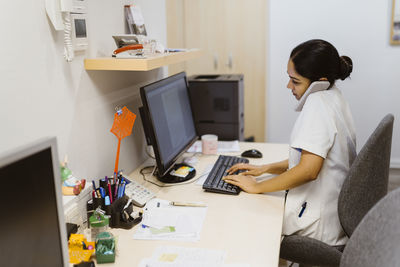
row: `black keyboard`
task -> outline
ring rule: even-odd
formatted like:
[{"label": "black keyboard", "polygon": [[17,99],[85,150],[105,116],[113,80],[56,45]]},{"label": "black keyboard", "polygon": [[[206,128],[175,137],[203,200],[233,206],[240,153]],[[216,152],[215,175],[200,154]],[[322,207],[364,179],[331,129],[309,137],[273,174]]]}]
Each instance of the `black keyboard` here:
[{"label": "black keyboard", "polygon": [[220,155],[213,167],[206,180],[203,185],[203,189],[206,191],[220,193],[237,195],[241,191],[240,187],[227,183],[221,179],[227,175],[227,170],[232,166],[238,163],[247,163],[250,161],[247,159],[238,157],[230,156]]}]

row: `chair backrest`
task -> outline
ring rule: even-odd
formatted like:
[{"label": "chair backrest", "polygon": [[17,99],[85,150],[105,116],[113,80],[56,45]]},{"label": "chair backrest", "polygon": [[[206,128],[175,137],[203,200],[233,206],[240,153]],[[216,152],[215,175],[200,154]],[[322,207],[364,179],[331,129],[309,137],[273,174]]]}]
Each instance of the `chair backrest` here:
[{"label": "chair backrest", "polygon": [[341,224],[346,234],[350,237],[361,220],[370,209],[374,205],[383,197],[387,194],[392,137],[394,118],[392,114],[387,114],[381,121],[375,130],[369,138],[358,154],[351,167],[348,176],[344,182],[338,200],[338,213]]},{"label": "chair backrest", "polygon": [[375,267],[380,266],[389,267],[400,266],[400,214],[400,187],[389,193],[374,206],[364,217],[348,241],[341,258],[340,267]]}]

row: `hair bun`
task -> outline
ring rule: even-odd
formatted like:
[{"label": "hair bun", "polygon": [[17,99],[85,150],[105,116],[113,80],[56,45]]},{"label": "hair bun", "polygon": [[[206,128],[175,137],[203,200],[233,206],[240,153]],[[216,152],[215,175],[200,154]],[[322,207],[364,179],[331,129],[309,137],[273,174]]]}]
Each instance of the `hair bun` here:
[{"label": "hair bun", "polygon": [[338,76],[341,80],[343,80],[350,76],[350,72],[351,73],[353,68],[353,64],[351,58],[347,56],[341,56],[340,59],[340,68]]}]

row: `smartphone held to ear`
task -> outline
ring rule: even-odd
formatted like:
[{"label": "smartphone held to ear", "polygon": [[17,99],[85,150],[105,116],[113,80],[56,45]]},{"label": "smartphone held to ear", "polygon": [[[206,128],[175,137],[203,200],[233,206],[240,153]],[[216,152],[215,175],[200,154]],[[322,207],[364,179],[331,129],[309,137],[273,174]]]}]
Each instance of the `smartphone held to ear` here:
[{"label": "smartphone held to ear", "polygon": [[295,111],[300,112],[302,109],[306,100],[309,95],[315,92],[322,91],[328,89],[330,85],[330,82],[326,81],[314,81],[305,92],[298,102],[295,108]]}]

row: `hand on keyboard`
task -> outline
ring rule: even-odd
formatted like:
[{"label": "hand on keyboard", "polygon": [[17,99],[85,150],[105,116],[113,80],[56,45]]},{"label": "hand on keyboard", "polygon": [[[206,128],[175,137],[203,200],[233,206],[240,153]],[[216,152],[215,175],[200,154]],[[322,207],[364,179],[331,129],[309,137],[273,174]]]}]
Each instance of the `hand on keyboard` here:
[{"label": "hand on keyboard", "polygon": [[221,179],[225,176],[228,175],[227,171],[229,168],[237,163],[249,163],[248,159],[232,156],[220,155],[214,165],[207,178],[203,184],[203,189],[209,192],[213,192],[220,193],[237,195],[241,190],[240,188],[234,185],[225,182]]},{"label": "hand on keyboard", "polygon": [[260,166],[243,163],[239,163],[234,165],[229,169],[228,168],[227,173],[231,175],[233,174],[237,174],[239,172],[243,175],[248,175],[257,176],[261,175],[265,172],[264,170],[264,166]]},{"label": "hand on keyboard", "polygon": [[258,187],[257,189],[257,184],[258,184],[255,178],[251,176],[239,175],[230,175],[223,177],[223,179],[227,183],[235,185],[239,187],[244,191],[248,192],[249,193],[256,193],[254,194],[260,193]]}]

